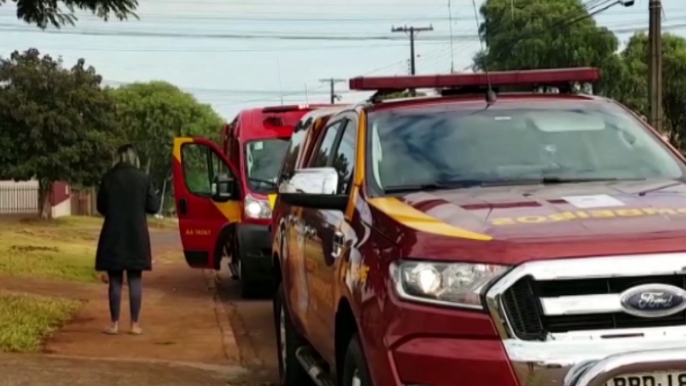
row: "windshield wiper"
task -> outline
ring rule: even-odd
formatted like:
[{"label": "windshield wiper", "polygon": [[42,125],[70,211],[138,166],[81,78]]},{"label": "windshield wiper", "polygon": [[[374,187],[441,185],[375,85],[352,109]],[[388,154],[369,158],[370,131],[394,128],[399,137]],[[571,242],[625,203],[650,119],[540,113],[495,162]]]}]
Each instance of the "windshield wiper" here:
[{"label": "windshield wiper", "polygon": [[384,192],[388,194],[399,193],[404,193],[421,191],[444,190],[460,188],[465,188],[479,186],[483,185],[483,181],[477,180],[463,180],[459,181],[438,182],[423,184],[415,184],[392,186],[384,188]]},{"label": "windshield wiper", "polygon": [[[590,182],[611,182],[622,181],[618,178],[573,178],[551,177],[543,177],[539,182],[545,185],[549,184],[553,185],[554,184],[581,183]],[[632,180],[638,180],[637,178]]]},{"label": "windshield wiper", "polygon": [[266,184],[271,186],[276,187],[277,185],[275,182],[268,180],[261,179],[252,177],[248,177],[248,180]]}]

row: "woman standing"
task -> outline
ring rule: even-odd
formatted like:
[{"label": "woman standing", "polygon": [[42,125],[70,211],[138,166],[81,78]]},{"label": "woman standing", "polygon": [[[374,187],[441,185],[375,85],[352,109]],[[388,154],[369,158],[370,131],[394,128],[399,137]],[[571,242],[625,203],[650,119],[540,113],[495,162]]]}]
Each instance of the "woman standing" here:
[{"label": "woman standing", "polygon": [[131,325],[130,334],[141,334],[142,330],[139,324],[139,320],[142,298],[142,272],[151,270],[151,248],[146,215],[158,213],[160,205],[149,176],[139,169],[140,163],[134,148],[130,145],[124,145],[117,150],[117,163],[102,179],[97,197],[97,209],[105,218],[99,240],[96,259],[96,271],[107,271],[109,282],[109,300],[111,324],[103,333],[110,334],[117,334],[119,330],[120,307],[123,282],[125,272],[129,290]]}]

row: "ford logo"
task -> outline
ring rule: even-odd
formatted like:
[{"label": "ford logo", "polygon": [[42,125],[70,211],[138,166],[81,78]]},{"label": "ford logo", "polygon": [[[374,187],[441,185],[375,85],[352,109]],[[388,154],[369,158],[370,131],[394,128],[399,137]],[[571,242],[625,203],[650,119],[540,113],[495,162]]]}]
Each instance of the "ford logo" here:
[{"label": "ford logo", "polygon": [[650,318],[655,318],[669,316],[686,310],[686,290],[671,285],[655,284],[649,284],[631,288],[622,293],[620,297],[622,307],[626,313],[636,316]]}]

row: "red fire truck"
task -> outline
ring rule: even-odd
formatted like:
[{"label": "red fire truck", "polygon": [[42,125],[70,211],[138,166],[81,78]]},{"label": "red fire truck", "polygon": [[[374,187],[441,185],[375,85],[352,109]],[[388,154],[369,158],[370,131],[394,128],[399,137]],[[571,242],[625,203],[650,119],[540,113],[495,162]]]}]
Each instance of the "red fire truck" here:
[{"label": "red fire truck", "polygon": [[175,195],[180,231],[187,263],[194,268],[204,268],[219,269],[223,256],[229,258],[229,266],[235,278],[239,280],[242,296],[249,296],[273,278],[270,255],[271,245],[268,227],[271,222],[271,211],[276,191],[276,178],[293,131],[302,116],[322,105],[295,105],[259,108],[241,111],[222,131],[221,147],[206,138],[176,138],[174,146],[173,170]]}]

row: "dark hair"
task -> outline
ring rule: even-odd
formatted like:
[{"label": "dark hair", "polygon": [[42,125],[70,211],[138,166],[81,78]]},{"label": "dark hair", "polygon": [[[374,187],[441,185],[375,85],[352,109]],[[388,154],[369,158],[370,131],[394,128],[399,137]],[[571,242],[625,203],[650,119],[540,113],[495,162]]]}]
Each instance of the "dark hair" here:
[{"label": "dark hair", "polygon": [[122,162],[130,164],[137,167],[140,167],[140,162],[137,154],[132,144],[124,144],[117,149],[117,158],[116,162],[118,163]]}]

